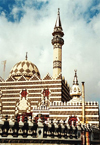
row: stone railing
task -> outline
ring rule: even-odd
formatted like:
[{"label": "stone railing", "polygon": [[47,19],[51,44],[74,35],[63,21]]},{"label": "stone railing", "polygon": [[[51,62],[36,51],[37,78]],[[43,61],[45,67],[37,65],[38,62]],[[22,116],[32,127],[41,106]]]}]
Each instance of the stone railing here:
[{"label": "stone railing", "polygon": [[[66,121],[58,120],[60,121],[53,120],[49,120],[49,119],[45,121],[41,120],[41,116],[38,117],[40,118],[36,121],[30,118],[25,117],[24,122],[22,122],[22,117],[20,117],[20,121],[18,122],[16,117],[14,121],[11,117],[9,120],[7,115],[5,118],[5,119],[0,118],[0,143],[37,143],[49,143],[58,144],[63,143],[63,144],[67,143],[71,144],[75,143],[80,144],[82,141],[82,134],[84,131],[84,135],[85,137],[85,132],[88,132],[90,135],[92,131],[92,129],[90,125],[88,125],[86,126],[81,124],[75,125],[72,123],[70,126]],[[89,140],[91,137],[92,136],[89,136]]]}]

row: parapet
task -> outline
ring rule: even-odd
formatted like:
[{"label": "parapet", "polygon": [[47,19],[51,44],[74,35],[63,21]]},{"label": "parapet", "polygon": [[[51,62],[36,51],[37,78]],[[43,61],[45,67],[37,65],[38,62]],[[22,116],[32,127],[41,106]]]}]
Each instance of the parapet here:
[{"label": "parapet", "polygon": [[92,102],[87,101],[89,102],[85,102],[85,105],[88,106],[98,106],[99,105],[98,102],[93,101],[95,102],[90,101]]},{"label": "parapet", "polygon": [[68,122],[60,120],[50,120],[49,118],[46,120],[41,119],[41,116],[39,116],[38,120],[34,120],[34,119],[29,117],[28,119],[26,116],[24,120],[22,120],[22,116],[21,116],[19,121],[18,121],[16,116],[15,120],[11,118],[9,119],[8,120],[8,116],[6,116],[5,119],[0,118],[0,143],[44,143],[61,144],[65,144],[66,142],[69,143],[69,142],[72,144],[78,143],[79,145],[82,141],[81,134],[82,132],[86,132],[91,133],[92,131],[92,126],[88,125],[90,124],[85,125],[81,124],[68,124]]},{"label": "parapet", "polygon": [[80,102],[59,102],[53,101],[55,102],[50,102],[50,106],[81,106],[83,104]]},{"label": "parapet", "polygon": [[[63,102],[59,101],[60,102],[53,101],[55,102],[50,102],[50,106],[82,106],[82,102],[70,102],[72,101],[67,102]],[[98,106],[99,105],[98,102],[94,102],[96,101],[92,102],[85,102],[85,105],[88,106]]]}]

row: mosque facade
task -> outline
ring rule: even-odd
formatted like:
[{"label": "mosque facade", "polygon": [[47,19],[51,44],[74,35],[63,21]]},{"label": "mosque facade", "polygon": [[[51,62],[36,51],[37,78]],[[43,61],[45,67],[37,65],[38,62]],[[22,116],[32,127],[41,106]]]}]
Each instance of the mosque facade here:
[{"label": "mosque facade", "polygon": [[27,59],[27,54],[24,61],[21,61],[15,64],[11,70],[7,79],[0,78],[0,113],[4,118],[7,114],[10,117],[14,118],[16,115],[19,122],[21,116],[23,121],[24,121],[25,116],[30,117],[37,120],[38,118],[38,114],[41,114],[42,118],[43,119],[47,120],[49,117],[49,119],[66,121],[69,124],[76,124],[81,123],[86,124],[90,124],[94,126],[99,127],[99,104],[96,102],[86,102],[85,99],[85,93],[84,82],[82,82],[82,91],[79,86],[77,74],[77,70],[75,70],[75,73],[72,87],[70,88],[68,83],[67,82],[63,76],[62,78],[62,46],[64,45],[64,41],[63,38],[64,34],[60,18],[60,13],[58,9],[57,21],[56,19],[56,21],[52,35],[53,35],[52,43],[53,47],[53,76],[50,76],[50,74],[45,74],[47,75],[43,78],[42,79],[39,70],[36,65],[31,62]]}]

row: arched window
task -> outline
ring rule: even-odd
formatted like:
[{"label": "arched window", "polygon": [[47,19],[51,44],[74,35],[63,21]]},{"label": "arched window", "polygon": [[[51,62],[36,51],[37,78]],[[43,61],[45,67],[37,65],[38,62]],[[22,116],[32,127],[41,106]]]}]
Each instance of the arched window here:
[{"label": "arched window", "polygon": [[72,116],[70,117],[69,118],[68,123],[69,125],[73,125],[76,126],[78,124],[76,124],[78,120],[77,117],[73,116]]}]

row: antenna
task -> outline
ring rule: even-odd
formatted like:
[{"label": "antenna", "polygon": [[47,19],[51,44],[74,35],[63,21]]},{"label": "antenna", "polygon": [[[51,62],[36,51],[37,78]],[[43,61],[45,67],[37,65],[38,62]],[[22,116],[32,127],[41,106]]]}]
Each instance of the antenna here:
[{"label": "antenna", "polygon": [[5,80],[5,74],[6,64],[6,60],[4,60],[3,62],[2,60],[3,66],[3,77]]}]

